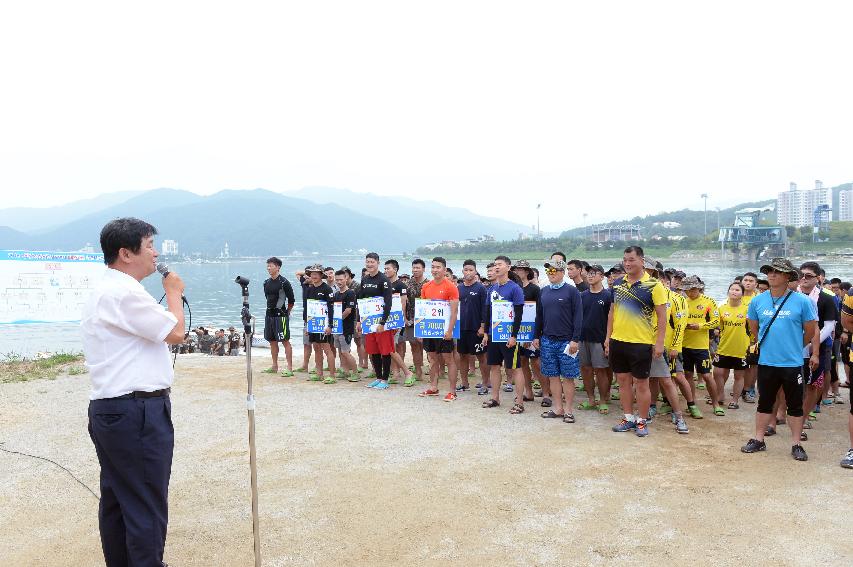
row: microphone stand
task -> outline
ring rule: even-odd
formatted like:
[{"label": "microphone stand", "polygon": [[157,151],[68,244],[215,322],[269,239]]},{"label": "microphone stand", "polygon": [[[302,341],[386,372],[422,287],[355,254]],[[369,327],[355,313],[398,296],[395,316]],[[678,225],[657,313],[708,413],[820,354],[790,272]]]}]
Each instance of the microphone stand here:
[{"label": "microphone stand", "polygon": [[255,567],[261,567],[261,556],[259,526],[257,476],[257,471],[255,437],[255,398],[253,392],[253,378],[251,360],[251,353],[254,330],[254,317],[250,314],[249,303],[248,278],[238,276],[234,281],[241,286],[243,302],[241,313],[241,320],[243,325],[246,349],[248,390],[247,395],[247,406],[249,426],[249,439],[251,486],[253,532],[254,538],[254,545]]}]

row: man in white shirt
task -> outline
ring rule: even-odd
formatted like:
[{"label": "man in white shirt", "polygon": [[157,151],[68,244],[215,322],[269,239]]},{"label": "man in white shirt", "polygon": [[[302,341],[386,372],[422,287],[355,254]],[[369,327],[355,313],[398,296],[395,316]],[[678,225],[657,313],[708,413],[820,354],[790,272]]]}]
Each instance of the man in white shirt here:
[{"label": "man in white shirt", "polygon": [[155,272],[157,253],[154,243],[155,227],[133,217],[112,220],[101,230],[100,243],[108,269],[90,297],[82,315],[83,348],[92,383],[89,410],[89,431],[101,466],[99,520],[102,548],[107,565],[162,565],[168,521],[168,491],[174,442],[169,394],[173,374],[167,345],[184,341],[184,318],[182,306],[183,282],[175,273],[168,274],[163,281],[168,310],[164,310],[142,286],[140,281]]}]

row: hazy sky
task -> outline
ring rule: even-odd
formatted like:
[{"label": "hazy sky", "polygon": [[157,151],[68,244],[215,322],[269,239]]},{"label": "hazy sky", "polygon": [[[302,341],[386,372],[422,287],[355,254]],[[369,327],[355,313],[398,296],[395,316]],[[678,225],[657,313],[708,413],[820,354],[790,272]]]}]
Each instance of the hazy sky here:
[{"label": "hazy sky", "polygon": [[542,202],[542,230],[558,230],[588,222],[702,205],[701,192],[710,193],[708,208],[773,196],[791,181],[810,188],[816,178],[831,186],[853,180],[852,2],[617,2],[403,2],[65,2],[5,2],[0,10],[0,185],[5,206],[46,206],[113,191],[172,187],[207,194],[226,188],[265,188],[283,192],[314,184],[439,200],[526,223],[535,223],[535,203]]}]

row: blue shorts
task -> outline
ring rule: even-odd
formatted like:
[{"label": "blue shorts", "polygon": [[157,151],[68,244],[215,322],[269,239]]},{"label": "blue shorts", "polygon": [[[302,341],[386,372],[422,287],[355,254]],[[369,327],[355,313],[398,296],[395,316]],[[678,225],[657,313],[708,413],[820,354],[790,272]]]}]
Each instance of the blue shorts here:
[{"label": "blue shorts", "polygon": [[560,377],[573,379],[580,377],[580,370],[578,358],[569,356],[563,353],[570,341],[560,340],[556,340],[543,336],[540,340],[541,362],[541,372],[546,377]]}]

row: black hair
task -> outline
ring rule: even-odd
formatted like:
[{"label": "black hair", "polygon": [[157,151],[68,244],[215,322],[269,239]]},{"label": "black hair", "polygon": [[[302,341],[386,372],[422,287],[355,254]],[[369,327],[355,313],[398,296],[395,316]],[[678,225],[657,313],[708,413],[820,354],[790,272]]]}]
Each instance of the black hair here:
[{"label": "black hair", "polygon": [[759,279],[757,274],[753,272],[747,272],[743,274],[742,278],[744,278],[748,276],[750,276],[757,280]]},{"label": "black hair", "polygon": [[568,260],[567,265],[572,265],[576,268],[578,269],[582,269],[584,268],[584,264],[581,260],[575,259],[573,259],[569,261]]},{"label": "black hair", "polygon": [[644,257],[644,251],[642,247],[638,245],[632,245],[624,248],[623,254],[635,253],[638,257]]},{"label": "black hair", "polygon": [[487,269],[490,268],[494,267],[494,262],[491,262],[487,264]]},{"label": "black hair", "polygon": [[840,285],[842,282],[840,278],[834,277],[835,278],[831,278],[830,283],[831,284]]},{"label": "black hair", "polygon": [[841,289],[848,291],[853,287],[850,282],[842,282],[840,285]]},{"label": "black hair", "polygon": [[502,261],[511,266],[512,262],[511,262],[510,258],[504,255],[498,255],[494,260],[495,262],[500,261]]},{"label": "black hair", "polygon": [[370,253],[366,254],[365,259],[373,259],[377,261],[378,262],[379,261],[379,257],[378,253],[374,252],[368,252]]},{"label": "black hair", "polygon": [[730,290],[732,286],[739,286],[742,292],[742,296],[745,292],[745,289],[741,282],[737,282],[739,281],[734,281],[728,286],[727,290]]},{"label": "black hair", "polygon": [[335,272],[335,276],[344,276],[348,275],[348,272],[344,270],[338,270]]},{"label": "black hair", "polygon": [[393,259],[390,259],[385,262],[386,267],[387,265],[391,265],[395,268],[395,272],[399,272],[399,264],[397,260]]},{"label": "black hair", "polygon": [[424,260],[420,258],[417,258],[412,261],[412,266],[416,265],[420,265],[421,267],[425,269],[425,264]]},{"label": "black hair", "polygon": [[446,269],[447,264],[446,259],[442,257],[434,257],[432,260],[432,262],[436,262],[441,263]]},{"label": "black hair", "polygon": [[809,269],[813,271],[816,275],[820,275],[820,269],[821,271],[820,265],[816,262],[812,261],[808,261],[801,264],[799,270],[800,272],[805,269]]},{"label": "black hair", "polygon": [[267,259],[266,263],[269,264],[271,263],[276,265],[277,267],[281,268],[282,264],[282,261],[278,258],[273,256]]},{"label": "black hair", "polygon": [[560,256],[565,263],[567,257],[566,257],[565,253],[564,253],[560,251],[556,251],[551,254],[551,257],[556,256]]},{"label": "black hair", "polygon": [[324,273],[331,270],[332,271],[334,271],[334,268],[332,267],[325,267],[323,271]]},{"label": "black hair", "polygon": [[508,278],[516,283],[516,284],[521,285],[523,283],[518,275],[511,271],[509,271],[508,274]]},{"label": "black hair", "polygon": [[742,281],[743,277],[743,276],[738,275],[733,278],[733,282],[735,283],[739,283]]},{"label": "black hair", "polygon": [[826,273],[824,269],[822,268],[823,267],[819,268],[819,271],[817,275],[824,277],[825,277]]},{"label": "black hair", "polygon": [[536,268],[530,268],[532,271],[534,275],[534,277],[538,278],[539,276],[539,270]]},{"label": "black hair", "polygon": [[100,243],[106,265],[110,265],[116,262],[120,249],[125,248],[135,254],[139,253],[143,239],[156,235],[158,230],[152,225],[144,221],[130,217],[113,219],[103,227],[100,234]]},{"label": "black hair", "polygon": [[758,279],[757,282],[757,286],[760,285],[764,285],[768,287],[769,287],[769,281],[765,279]]},{"label": "black hair", "polygon": [[468,259],[463,262],[463,268],[466,266],[471,266],[475,268],[475,271],[477,266],[477,265],[475,261],[471,259]]}]

